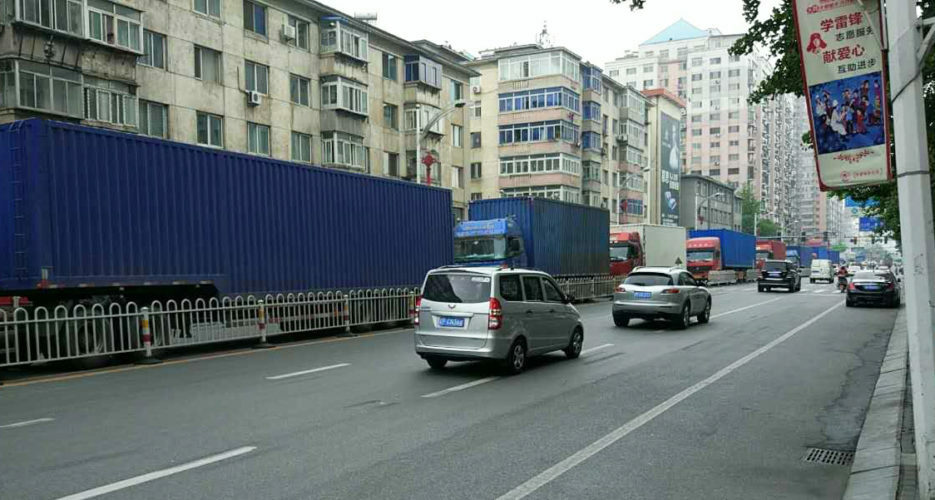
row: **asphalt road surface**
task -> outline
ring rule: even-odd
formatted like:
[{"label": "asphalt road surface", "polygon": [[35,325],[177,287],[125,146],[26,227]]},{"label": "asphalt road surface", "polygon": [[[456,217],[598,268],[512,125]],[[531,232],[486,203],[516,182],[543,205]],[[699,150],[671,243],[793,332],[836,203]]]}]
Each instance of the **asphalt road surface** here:
[{"label": "asphalt road surface", "polygon": [[0,387],[0,499],[97,498],[374,498],[403,499],[590,498],[599,499],[718,498],[841,498],[850,468],[802,461],[807,447],[853,450],[896,314],[893,309],[847,308],[833,286],[804,283],[801,293],[757,293],[753,284],[714,289],[712,323],[677,332],[664,324],[635,321],[626,330],[613,327],[608,301],[581,305],[585,331],[584,353],[579,360],[566,360],[561,352],[531,361],[526,373],[509,378],[485,363],[450,363],[444,371],[433,371],[413,353],[411,329],[355,338],[286,345],[270,350],[245,350],[222,356],[33,381],[25,379]]}]

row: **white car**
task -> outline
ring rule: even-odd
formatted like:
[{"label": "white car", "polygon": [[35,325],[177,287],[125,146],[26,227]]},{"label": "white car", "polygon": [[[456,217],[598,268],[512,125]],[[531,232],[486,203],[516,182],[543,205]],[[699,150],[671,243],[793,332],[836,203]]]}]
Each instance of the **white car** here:
[{"label": "white car", "polygon": [[814,259],[811,264],[811,270],[809,279],[810,283],[821,280],[829,283],[833,283],[835,270],[830,260],[826,259]]}]

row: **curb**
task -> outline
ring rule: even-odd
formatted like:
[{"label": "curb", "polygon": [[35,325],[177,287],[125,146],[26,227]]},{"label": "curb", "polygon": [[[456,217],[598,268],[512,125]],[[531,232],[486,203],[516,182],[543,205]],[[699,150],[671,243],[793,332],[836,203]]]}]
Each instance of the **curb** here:
[{"label": "curb", "polygon": [[844,498],[848,500],[866,499],[871,500],[896,499],[898,494],[902,452],[900,442],[908,368],[908,333],[905,309],[901,308],[897,315],[880,372],[861,431]]}]

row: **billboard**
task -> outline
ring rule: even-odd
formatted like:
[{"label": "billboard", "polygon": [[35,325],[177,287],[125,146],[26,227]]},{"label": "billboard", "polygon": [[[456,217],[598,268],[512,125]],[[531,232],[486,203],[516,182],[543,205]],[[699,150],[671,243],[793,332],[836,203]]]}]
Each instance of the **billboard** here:
[{"label": "billboard", "polygon": [[881,49],[881,18],[879,0],[850,1],[840,0],[793,0],[793,8],[806,96],[820,187],[822,191],[845,187],[883,183],[891,179],[889,144],[888,103],[886,90],[885,61]]},{"label": "billboard", "polygon": [[867,200],[863,202],[859,202],[854,200],[848,195],[845,199],[845,207],[853,208],[876,207],[879,203],[878,201],[872,198]]},{"label": "billboard", "polygon": [[882,220],[878,217],[874,217],[866,216],[859,218],[859,231],[864,232],[872,232],[876,230],[882,226]]},{"label": "billboard", "polygon": [[680,143],[681,139],[679,131],[680,123],[679,118],[674,118],[664,113],[660,113],[660,155],[659,159],[661,182],[659,193],[661,224],[667,226],[679,226],[680,178],[681,152]]}]

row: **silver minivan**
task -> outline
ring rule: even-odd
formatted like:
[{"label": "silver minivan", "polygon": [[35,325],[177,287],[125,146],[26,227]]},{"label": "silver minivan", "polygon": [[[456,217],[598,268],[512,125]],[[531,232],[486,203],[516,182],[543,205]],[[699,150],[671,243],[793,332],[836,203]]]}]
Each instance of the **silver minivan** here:
[{"label": "silver minivan", "polygon": [[449,360],[496,360],[502,362],[510,373],[518,373],[524,370],[528,356],[561,350],[572,360],[580,355],[583,342],[583,328],[578,311],[571,303],[574,298],[564,294],[550,275],[540,271],[491,267],[451,267],[431,270],[426,277],[414,311],[415,335],[415,351],[434,369],[442,369]]}]

